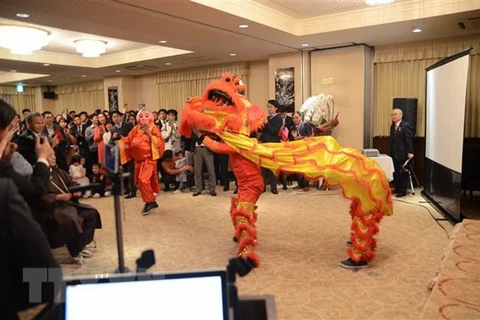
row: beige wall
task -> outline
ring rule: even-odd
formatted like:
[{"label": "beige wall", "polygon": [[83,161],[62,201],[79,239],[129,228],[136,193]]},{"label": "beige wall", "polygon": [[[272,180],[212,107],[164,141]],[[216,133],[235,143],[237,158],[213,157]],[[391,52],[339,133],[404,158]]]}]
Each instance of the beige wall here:
[{"label": "beige wall", "polygon": [[308,99],[311,95],[311,76],[312,72],[311,63],[311,52],[309,51],[305,51],[303,52],[302,53],[302,69],[303,87],[300,107],[297,109],[299,109],[305,100]]},{"label": "beige wall", "polygon": [[269,60],[263,60],[261,61],[254,61],[249,63],[249,72],[247,85],[247,89],[246,93],[249,100],[253,103],[263,107],[266,111],[266,105],[269,98]]},{"label": "beige wall", "polygon": [[286,54],[274,55],[269,57],[269,72],[268,76],[269,86],[269,99],[275,99],[275,71],[279,68],[285,68],[294,67],[294,82],[295,92],[295,110],[299,110],[302,104],[303,83],[302,70],[302,52],[295,52]]},{"label": "beige wall", "polygon": [[123,104],[119,105],[121,111],[125,103],[132,107],[132,108],[138,105],[136,102],[137,101],[136,90],[136,82],[134,77],[122,77],[122,82],[123,100]]},{"label": "beige wall", "polygon": [[[358,149],[364,149],[364,123],[365,101],[365,50],[363,46],[354,47],[313,52],[311,56],[312,66],[312,95],[317,95],[321,93],[333,95],[335,103],[335,112],[339,112],[339,117],[340,125],[333,130],[332,136],[336,138],[339,143],[345,147],[350,147]],[[330,78],[330,83],[326,83]]]},{"label": "beige wall", "polygon": [[[44,91],[48,91],[48,87],[35,87],[35,111],[40,112],[40,113],[44,111],[50,111],[55,114],[61,113],[63,110],[62,106],[56,104],[56,100],[48,99],[44,99],[43,97],[43,93]],[[55,91],[55,87],[50,87],[50,91]]]},{"label": "beige wall", "polygon": [[143,103],[152,110],[157,110],[161,108],[158,104],[159,99],[158,98],[159,92],[158,85],[156,82],[156,78],[155,74],[150,74],[152,75],[148,75],[137,77],[135,77],[136,99],[135,105],[139,105],[139,104]]}]

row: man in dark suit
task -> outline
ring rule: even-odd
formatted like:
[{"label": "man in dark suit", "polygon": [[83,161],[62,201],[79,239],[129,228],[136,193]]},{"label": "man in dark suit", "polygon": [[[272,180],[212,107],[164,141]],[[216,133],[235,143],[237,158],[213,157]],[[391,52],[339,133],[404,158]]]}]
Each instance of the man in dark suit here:
[{"label": "man in dark suit", "polygon": [[18,143],[19,149],[20,154],[33,166],[37,160],[37,155],[35,152],[35,142],[37,137],[44,136],[42,132],[44,128],[44,121],[42,116],[39,112],[35,112],[28,115],[26,119],[27,129],[22,133],[18,139]]},{"label": "man in dark suit", "polygon": [[[278,113],[279,107],[277,100],[269,100],[267,104],[268,110],[268,120],[262,130],[259,140],[261,143],[274,142],[280,142],[279,131],[284,126],[283,120],[280,113]],[[277,187],[277,179],[274,173],[270,170],[262,167],[261,170],[264,181],[265,187],[269,182],[272,194],[278,194]]]},{"label": "man in dark suit", "polygon": [[73,124],[70,129],[70,134],[75,138],[77,146],[78,146],[80,155],[87,160],[89,153],[89,146],[87,141],[86,140],[85,136],[85,132],[88,126],[85,124],[83,124],[79,115],[75,115],[73,118]]},{"label": "man in dark suit", "polygon": [[404,197],[406,194],[408,183],[408,177],[402,168],[407,159],[411,159],[414,157],[413,150],[413,131],[411,125],[407,122],[402,120],[403,114],[402,109],[393,109],[391,114],[392,120],[392,124],[390,130],[390,154],[393,160],[394,166],[394,180],[396,197]]},{"label": "man in dark suit", "polygon": [[[133,128],[133,124],[129,122],[122,122],[123,116],[119,111],[112,111],[112,117],[113,125],[111,129],[112,135],[112,141],[116,141],[122,138],[127,136]],[[132,160],[123,165],[124,172],[130,173],[130,177],[124,181],[126,197],[128,199],[135,197],[137,189],[135,185],[133,177],[134,175],[134,161]]]},{"label": "man in dark suit", "polygon": [[82,133],[85,137],[85,132],[88,127],[91,126],[92,122],[90,121],[88,113],[85,111],[83,111],[79,113],[79,115],[82,125],[83,132]]},{"label": "man in dark suit", "polygon": [[41,114],[43,115],[45,126],[42,133],[50,138],[54,149],[57,163],[57,166],[63,170],[68,172],[67,157],[67,152],[69,145],[69,141],[65,132],[63,128],[59,125],[54,123],[54,116],[50,111],[46,111]]},{"label": "man in dark suit", "polygon": [[26,119],[31,113],[31,110],[27,108],[26,108],[22,110],[23,120],[19,123],[20,127],[19,134],[23,133],[27,128]]}]

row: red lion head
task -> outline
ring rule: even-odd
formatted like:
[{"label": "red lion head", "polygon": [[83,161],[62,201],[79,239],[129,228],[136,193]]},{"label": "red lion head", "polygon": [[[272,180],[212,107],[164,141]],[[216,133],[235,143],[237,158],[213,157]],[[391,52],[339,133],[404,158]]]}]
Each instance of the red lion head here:
[{"label": "red lion head", "polygon": [[246,135],[256,131],[263,126],[266,120],[266,115],[262,108],[256,105],[251,104],[243,94],[245,90],[245,86],[242,82],[240,76],[235,76],[230,73],[225,73],[218,79],[211,81],[202,96],[187,99],[187,103],[182,112],[181,122],[179,132],[189,138],[193,130],[194,131],[215,134],[224,131]]}]

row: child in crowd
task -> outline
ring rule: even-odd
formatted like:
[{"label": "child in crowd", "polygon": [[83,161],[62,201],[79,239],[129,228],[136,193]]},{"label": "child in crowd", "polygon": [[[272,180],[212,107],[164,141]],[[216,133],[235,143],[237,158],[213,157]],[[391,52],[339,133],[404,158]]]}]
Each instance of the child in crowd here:
[{"label": "child in crowd", "polygon": [[[81,161],[81,156],[77,154],[78,155],[76,155],[72,157],[72,162],[69,168],[69,175],[71,176],[72,180],[82,186],[88,185],[90,183],[88,178],[86,176],[86,169],[82,166]],[[91,195],[91,191],[89,190],[84,193],[83,197],[88,199]]]},{"label": "child in crowd", "polygon": [[[179,182],[178,188],[173,192],[176,193],[181,193],[185,187],[185,182],[187,182],[187,171],[181,171],[176,177],[176,181]],[[178,169],[182,168],[187,164],[186,159],[184,156],[183,151],[178,151],[175,155],[175,168]]]},{"label": "child in crowd", "polygon": [[100,171],[100,165],[98,164],[93,164],[92,167],[92,171],[93,173],[90,178],[90,182],[93,184],[98,182],[99,186],[93,189],[92,188],[93,198],[99,198],[102,196],[108,197],[111,195],[110,191],[105,191],[106,183],[106,176],[102,173]]}]

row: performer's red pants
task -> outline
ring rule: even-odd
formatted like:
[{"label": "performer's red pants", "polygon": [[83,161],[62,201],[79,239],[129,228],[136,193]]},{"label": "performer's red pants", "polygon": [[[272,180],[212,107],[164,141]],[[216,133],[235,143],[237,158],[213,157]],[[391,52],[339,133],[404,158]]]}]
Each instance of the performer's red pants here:
[{"label": "performer's red pants", "polygon": [[135,161],[135,181],[141,193],[142,199],[145,203],[155,202],[155,198],[154,193],[159,193],[160,189],[157,174],[157,160],[145,160],[143,161]]}]

